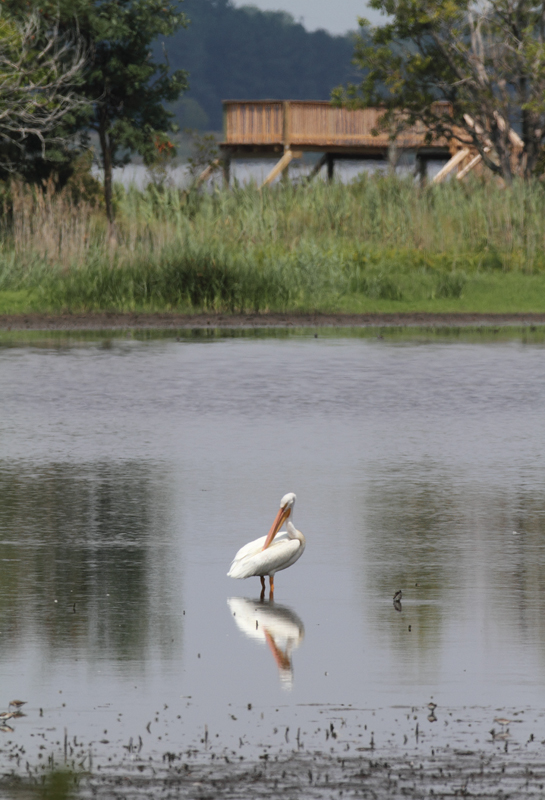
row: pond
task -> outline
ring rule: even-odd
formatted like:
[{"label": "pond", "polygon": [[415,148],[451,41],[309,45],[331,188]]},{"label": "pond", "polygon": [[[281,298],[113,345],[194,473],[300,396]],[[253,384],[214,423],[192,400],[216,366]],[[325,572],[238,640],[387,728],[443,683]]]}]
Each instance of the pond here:
[{"label": "pond", "polygon": [[[253,182],[260,185],[265,179],[278,160],[274,158],[243,160],[234,159],[231,163],[231,180],[243,186]],[[364,173],[386,172],[391,169],[387,161],[371,159],[362,160],[337,160],[334,167],[336,179],[348,184]],[[142,164],[130,164],[126,166],[114,168],[113,179],[127,188],[133,186],[141,190],[145,188],[152,178],[149,170]],[[167,185],[179,188],[186,188],[190,185],[191,177],[186,164],[182,164],[167,171]],[[299,182],[309,175],[318,160],[317,158],[305,161],[294,161],[290,167],[290,175],[292,180]],[[397,174],[404,176],[416,174],[416,161],[413,153],[403,153],[396,169]],[[428,179],[433,178],[447,162],[447,159],[430,159],[427,168]],[[96,166],[93,170],[93,175],[101,181],[103,172]],[[218,174],[215,180],[217,184],[222,185],[222,177]],[[325,180],[324,171],[320,177]]]},{"label": "pond", "polygon": [[[14,699],[25,699],[24,716],[4,720],[0,737],[0,763],[14,769],[22,747],[29,763],[77,750],[95,764],[129,755],[218,747],[250,757],[305,745],[344,751],[423,749],[438,746],[495,747],[507,740],[521,747],[545,737],[545,333],[523,332],[330,331],[257,334],[112,333],[79,335],[4,334],[0,346],[0,712]],[[283,494],[297,493],[294,521],[308,541],[302,560],[277,575],[274,602],[259,603],[259,578],[236,581],[225,576],[237,548],[268,532]]]}]

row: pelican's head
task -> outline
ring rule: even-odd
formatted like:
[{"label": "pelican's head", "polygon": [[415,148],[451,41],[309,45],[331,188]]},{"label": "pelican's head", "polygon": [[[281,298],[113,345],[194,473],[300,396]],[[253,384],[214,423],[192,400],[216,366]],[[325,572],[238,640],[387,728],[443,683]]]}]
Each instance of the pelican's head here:
[{"label": "pelican's head", "polygon": [[293,510],[296,498],[295,493],[288,493],[282,497],[280,504],[280,508],[278,513],[268,534],[264,545],[263,550],[267,549],[272,542],[277,533],[281,528],[284,523],[290,516]]},{"label": "pelican's head", "polygon": [[283,496],[280,502],[280,508],[283,509],[289,508],[290,512],[292,510],[296,500],[296,495],[293,493],[288,493]]}]

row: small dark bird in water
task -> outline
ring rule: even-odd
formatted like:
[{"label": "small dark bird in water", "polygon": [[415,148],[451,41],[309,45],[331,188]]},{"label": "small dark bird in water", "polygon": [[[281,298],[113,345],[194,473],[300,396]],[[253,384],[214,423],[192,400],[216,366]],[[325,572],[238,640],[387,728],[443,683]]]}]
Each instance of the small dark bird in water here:
[{"label": "small dark bird in water", "polygon": [[430,701],[427,706],[429,710],[433,713],[437,707],[437,704],[432,701]]},{"label": "small dark bird in water", "polygon": [[22,706],[27,703],[27,701],[15,700],[14,700],[9,703],[10,708],[11,707],[19,708]]},{"label": "small dark bird in water", "polygon": [[15,714],[15,712],[11,712],[7,711],[8,712],[1,712],[0,715],[0,720],[4,721],[13,718]]},{"label": "small dark bird in water", "polygon": [[397,590],[393,597],[394,602],[397,601],[401,601],[402,597],[402,590]]}]

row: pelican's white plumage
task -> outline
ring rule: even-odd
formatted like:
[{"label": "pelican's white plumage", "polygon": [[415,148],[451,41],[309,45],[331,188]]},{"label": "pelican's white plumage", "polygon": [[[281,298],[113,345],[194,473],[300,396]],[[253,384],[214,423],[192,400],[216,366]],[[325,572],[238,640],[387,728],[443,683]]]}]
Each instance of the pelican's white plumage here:
[{"label": "pelican's white plumage", "polygon": [[[227,576],[238,579],[256,576],[260,576],[262,584],[262,593],[264,593],[264,576],[268,575],[270,579],[271,597],[274,591],[274,577],[275,573],[289,567],[299,559],[305,548],[305,538],[301,532],[296,529],[289,518],[292,513],[296,498],[296,494],[290,493],[281,498],[280,509],[268,535],[259,538],[243,546],[236,554]],[[284,521],[286,521],[286,531],[278,533]]]},{"label": "pelican's white plumage", "polygon": [[237,552],[228,574],[230,577],[240,579],[254,576],[271,575],[290,566],[299,558],[305,548],[297,538],[293,538],[293,534],[290,528],[296,531],[292,523],[287,522],[288,531],[277,536],[267,550],[262,550],[267,537],[262,537],[246,545]]}]

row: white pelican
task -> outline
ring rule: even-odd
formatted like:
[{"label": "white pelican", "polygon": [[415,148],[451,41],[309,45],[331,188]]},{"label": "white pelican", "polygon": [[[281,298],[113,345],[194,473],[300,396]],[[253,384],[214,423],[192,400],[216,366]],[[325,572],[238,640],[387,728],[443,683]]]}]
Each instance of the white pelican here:
[{"label": "white pelican", "polygon": [[[289,518],[292,513],[296,498],[295,493],[288,493],[281,499],[279,511],[267,536],[254,540],[237,551],[227,576],[238,579],[259,576],[261,581],[261,600],[265,593],[265,581],[264,576],[268,575],[270,582],[270,599],[274,598],[274,577],[275,573],[290,566],[299,559],[305,548],[305,538],[301,532],[296,529]],[[285,520],[287,530],[277,535]]]},{"label": "white pelican", "polygon": [[238,628],[247,636],[262,643],[266,643],[271,651],[278,668],[282,685],[286,689],[291,689],[293,681],[292,651],[298,647],[304,638],[304,627],[302,621],[294,611],[287,606],[270,604],[265,601],[256,601],[244,598],[229,598],[227,602]]}]

